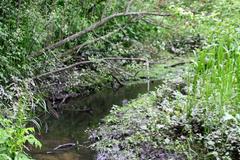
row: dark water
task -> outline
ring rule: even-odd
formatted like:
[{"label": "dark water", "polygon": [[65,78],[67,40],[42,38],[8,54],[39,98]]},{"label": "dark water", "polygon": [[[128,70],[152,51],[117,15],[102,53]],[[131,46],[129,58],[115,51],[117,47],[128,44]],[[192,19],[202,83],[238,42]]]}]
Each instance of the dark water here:
[{"label": "dark water", "polygon": [[[91,160],[95,159],[96,154],[94,151],[87,147],[89,145],[88,140],[88,135],[85,131],[86,129],[91,128],[97,127],[101,119],[108,114],[111,108],[114,104],[121,105],[124,101],[136,98],[139,94],[146,93],[148,88],[146,83],[139,84],[134,84],[129,86],[125,86],[121,88],[117,91],[113,91],[112,89],[107,89],[85,98],[77,98],[71,99],[68,103],[64,105],[64,110],[59,119],[50,118],[46,118],[45,122],[45,126],[39,138],[43,145],[42,149],[33,151],[32,154],[33,157],[38,160]],[[46,152],[53,151],[53,148],[66,143],[77,143],[79,147],[74,147],[71,149],[49,153]],[[150,90],[153,90],[162,82],[158,81],[152,81],[150,84]],[[92,113],[83,112],[75,111],[82,108],[92,108]],[[47,133],[44,132],[47,128]]]}]

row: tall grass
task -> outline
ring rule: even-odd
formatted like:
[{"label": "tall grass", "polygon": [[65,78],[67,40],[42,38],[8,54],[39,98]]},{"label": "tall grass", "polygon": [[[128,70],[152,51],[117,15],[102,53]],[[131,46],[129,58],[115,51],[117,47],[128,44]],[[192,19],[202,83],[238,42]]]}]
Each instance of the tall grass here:
[{"label": "tall grass", "polygon": [[[212,48],[201,51],[197,63],[195,73],[194,83],[195,93],[198,87],[200,94],[201,98],[204,98],[205,100],[209,100],[209,98],[213,98],[215,104],[221,108],[215,108],[217,107],[212,108],[222,113],[226,112],[226,108],[223,106],[232,105],[237,105],[239,102],[239,92],[238,92],[240,88],[239,69],[240,60],[239,51],[238,51],[225,43],[230,41],[229,39],[225,39],[225,42],[221,42],[216,46]],[[236,109],[238,108],[233,108]]]},{"label": "tall grass", "polygon": [[194,96],[190,98],[196,101],[188,107],[188,112],[192,112],[192,107],[200,100],[204,101],[209,104],[204,106],[207,111],[216,113],[220,116],[223,116],[226,112],[234,115],[239,112],[240,92],[240,46],[240,33],[239,29],[238,18],[240,15],[240,8],[235,6],[240,3],[234,0],[230,2],[223,0],[218,0],[212,4],[214,10],[212,14],[218,16],[200,17],[202,24],[200,24],[198,29],[207,37],[207,44],[205,48],[198,52],[197,56],[197,60],[195,64],[195,70],[193,82],[193,92]]},{"label": "tall grass", "polygon": [[[189,102],[186,108],[187,115],[191,119],[198,119],[204,130],[201,134],[203,153],[208,153],[205,158],[213,157],[217,159],[234,159],[239,158],[240,152],[239,148],[240,136],[240,27],[239,25],[240,9],[239,1],[216,0],[212,5],[214,10],[212,14],[218,15],[217,16],[201,17],[198,29],[206,38],[207,42],[204,48],[196,52],[196,61],[194,64],[194,73],[192,81],[192,90],[188,97],[189,97]],[[192,136],[199,140],[196,135]],[[193,143],[190,147],[194,147]]]}]

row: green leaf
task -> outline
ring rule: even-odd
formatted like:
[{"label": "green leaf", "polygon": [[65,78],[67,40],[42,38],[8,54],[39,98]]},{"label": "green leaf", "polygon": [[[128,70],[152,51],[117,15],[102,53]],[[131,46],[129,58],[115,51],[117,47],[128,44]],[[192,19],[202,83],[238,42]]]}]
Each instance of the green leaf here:
[{"label": "green leaf", "polygon": [[0,144],[4,144],[10,136],[6,131],[7,130],[1,129],[0,130]]},{"label": "green leaf", "polygon": [[28,135],[24,138],[26,138],[26,141],[30,143],[30,144],[36,146],[34,147],[39,147],[40,148],[42,146],[40,142],[32,135]]},{"label": "green leaf", "polygon": [[21,152],[17,153],[16,158],[15,156],[14,160],[31,160],[27,155]]},{"label": "green leaf", "polygon": [[11,156],[10,158],[7,154],[0,154],[0,159],[3,160],[11,160]]}]

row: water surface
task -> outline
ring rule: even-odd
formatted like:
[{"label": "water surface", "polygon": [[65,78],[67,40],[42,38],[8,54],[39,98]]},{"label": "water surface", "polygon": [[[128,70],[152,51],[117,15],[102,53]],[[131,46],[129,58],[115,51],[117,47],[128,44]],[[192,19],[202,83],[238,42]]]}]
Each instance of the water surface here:
[{"label": "water surface", "polygon": [[[89,148],[88,135],[85,131],[89,128],[97,127],[102,118],[108,114],[110,110],[113,105],[121,105],[127,101],[136,98],[139,94],[146,93],[148,88],[147,83],[141,83],[137,84],[133,84],[129,86],[125,86],[114,92],[112,89],[105,89],[97,93],[87,97],[83,98],[72,98],[68,103],[63,106],[64,108],[63,112],[60,115],[59,120],[52,117],[46,118],[43,129],[39,138],[43,145],[42,150],[37,150],[32,152],[33,157],[38,160],[94,160],[96,156],[95,152]],[[52,152],[54,148],[58,146],[67,143],[76,143],[78,147],[74,147],[70,149]],[[162,81],[151,81],[150,84],[150,90],[155,89]],[[84,108],[91,108],[92,112],[86,112],[78,111]]]}]

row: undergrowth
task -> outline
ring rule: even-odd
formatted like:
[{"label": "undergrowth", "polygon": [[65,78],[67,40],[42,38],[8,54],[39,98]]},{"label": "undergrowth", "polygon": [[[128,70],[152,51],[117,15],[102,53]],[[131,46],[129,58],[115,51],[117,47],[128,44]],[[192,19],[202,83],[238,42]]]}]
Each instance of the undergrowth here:
[{"label": "undergrowth", "polygon": [[30,145],[37,147],[41,147],[41,143],[34,137],[35,128],[27,126],[30,124],[36,128],[40,129],[40,123],[37,118],[33,118],[36,116],[36,111],[43,110],[47,110],[41,98],[38,94],[33,94],[32,88],[33,84],[30,85],[29,82],[23,81],[19,79],[15,79],[15,82],[8,85],[8,86],[4,87],[0,85],[0,113],[1,111],[0,120],[0,159],[5,160],[9,160],[13,159],[18,160],[23,160],[30,159],[27,153],[28,149]]}]

